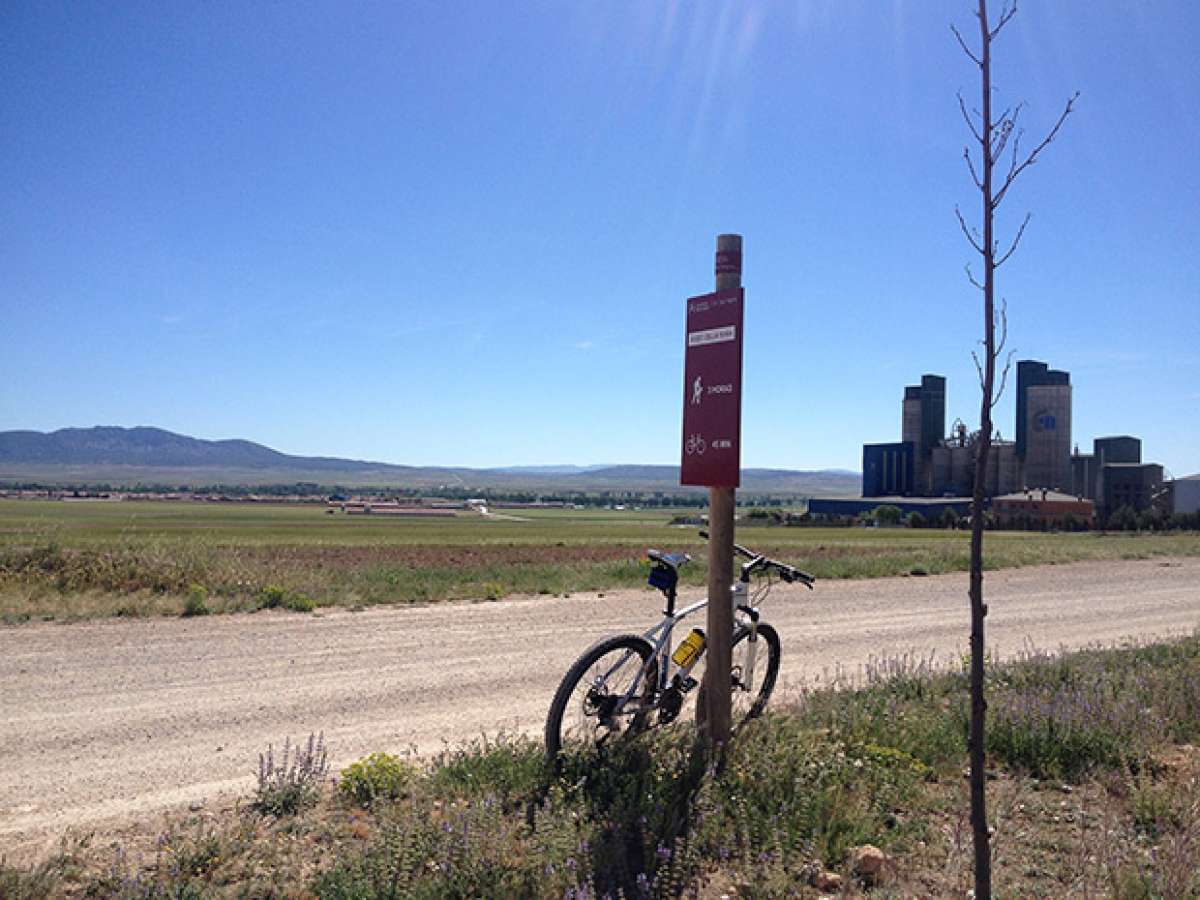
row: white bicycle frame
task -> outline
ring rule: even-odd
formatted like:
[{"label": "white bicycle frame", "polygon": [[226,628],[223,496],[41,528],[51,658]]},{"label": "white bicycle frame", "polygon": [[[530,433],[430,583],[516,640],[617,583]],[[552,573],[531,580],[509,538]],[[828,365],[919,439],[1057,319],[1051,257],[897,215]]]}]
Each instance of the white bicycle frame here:
[{"label": "white bicycle frame", "polygon": [[[614,710],[614,715],[619,715],[634,696],[640,694],[647,671],[652,664],[657,663],[657,682],[654,686],[654,695],[647,709],[653,709],[674,675],[682,669],[671,660],[669,650],[671,646],[674,628],[677,623],[708,605],[706,598],[673,613],[664,613],[663,619],[641,636],[653,647],[652,652],[639,669],[638,673]],[[756,607],[748,607],[754,614],[747,614],[742,608],[747,595],[747,583],[737,580],[731,590],[731,601],[734,606],[734,629],[740,624],[747,625],[750,631],[748,656],[742,680],[743,684],[752,684],[758,646],[757,635],[758,620]],[[610,670],[595,678],[594,685],[601,685],[626,662],[633,651],[627,651]]]}]

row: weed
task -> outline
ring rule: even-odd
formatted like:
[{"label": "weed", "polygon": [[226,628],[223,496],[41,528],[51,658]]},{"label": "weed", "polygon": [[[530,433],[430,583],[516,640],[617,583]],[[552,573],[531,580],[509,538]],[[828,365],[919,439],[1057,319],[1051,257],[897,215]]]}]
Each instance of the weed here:
[{"label": "weed", "polygon": [[0,858],[0,898],[7,900],[40,900],[55,893],[61,882],[61,874],[57,860],[51,859],[29,869],[22,869],[9,866]]},{"label": "weed", "polygon": [[203,585],[193,584],[189,587],[182,614],[186,617],[207,615],[210,611],[207,605],[208,591]]},{"label": "weed", "polygon": [[1164,829],[1177,828],[1181,823],[1181,816],[1173,794],[1165,785],[1156,784],[1153,778],[1145,775],[1133,776],[1130,788],[1130,802],[1132,813],[1132,820],[1135,827],[1152,838],[1158,838]]},{"label": "weed", "polygon": [[290,611],[307,613],[315,611],[316,605],[315,600],[303,593],[297,592],[287,595],[283,605]]},{"label": "weed", "polygon": [[363,806],[370,806],[379,801],[393,801],[401,798],[416,775],[416,768],[409,763],[391,754],[376,752],[347,766],[342,772],[338,782],[338,791],[342,796]]},{"label": "weed", "polygon": [[491,795],[507,804],[532,795],[545,781],[544,747],[524,736],[501,734],[490,740],[486,737],[462,747],[445,750],[435,758],[429,776],[432,786],[441,793],[453,796],[475,797]]},{"label": "weed", "polygon": [[270,585],[265,587],[260,591],[259,600],[259,607],[265,609],[272,609],[280,607],[284,602],[288,592],[283,588],[277,585]]},{"label": "weed", "polygon": [[316,601],[305,593],[297,591],[289,591],[278,585],[265,586],[259,593],[257,603],[258,609],[274,609],[281,608],[296,612],[313,612],[317,606]]},{"label": "weed", "polygon": [[1105,651],[1096,649],[1070,654],[1048,654],[1028,650],[1018,662],[994,669],[988,742],[989,749],[1010,764],[1022,766],[1037,777],[1062,777],[1073,781],[1096,767],[1140,771],[1152,765],[1151,749],[1164,733],[1182,739],[1195,734],[1194,714],[1200,707],[1200,638],[1194,637],[1162,646],[1144,647],[1132,644],[1119,650]]},{"label": "weed", "polygon": [[306,745],[293,747],[286,738],[280,759],[276,760],[273,747],[269,745],[267,752],[259,756],[258,783],[253,807],[260,813],[278,817],[294,814],[315,804],[319,798],[322,785],[329,772],[328,757],[322,734],[318,736],[310,735]]}]

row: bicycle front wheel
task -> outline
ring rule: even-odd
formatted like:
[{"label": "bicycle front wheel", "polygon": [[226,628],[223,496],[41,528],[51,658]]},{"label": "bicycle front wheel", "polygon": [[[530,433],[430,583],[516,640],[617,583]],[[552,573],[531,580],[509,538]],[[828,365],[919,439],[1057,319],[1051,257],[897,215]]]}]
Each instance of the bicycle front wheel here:
[{"label": "bicycle front wheel", "polygon": [[[732,684],[731,701],[732,722],[735,728],[744,722],[760,715],[768,702],[777,680],[781,655],[781,641],[773,626],[761,621],[757,627],[756,640],[751,640],[750,629],[743,625],[736,629],[733,637],[731,675]],[[751,670],[751,658],[753,654],[753,666]]]},{"label": "bicycle front wheel", "polygon": [[[624,733],[636,730],[653,700],[653,673],[648,670],[642,675],[643,666],[653,653],[653,647],[644,639],[632,633],[608,638],[591,647],[571,666],[556,692],[549,711],[545,731],[546,754],[553,761],[566,745],[602,747]],[[621,705],[632,689],[633,694]]]},{"label": "bicycle front wheel", "polygon": [[[781,656],[781,641],[775,629],[765,622],[759,622],[753,641],[749,627],[740,624],[734,631],[731,650],[731,723],[735,730],[745,722],[761,715],[772,693],[777,679]],[[696,720],[702,727],[706,710],[703,684],[696,691]]]}]

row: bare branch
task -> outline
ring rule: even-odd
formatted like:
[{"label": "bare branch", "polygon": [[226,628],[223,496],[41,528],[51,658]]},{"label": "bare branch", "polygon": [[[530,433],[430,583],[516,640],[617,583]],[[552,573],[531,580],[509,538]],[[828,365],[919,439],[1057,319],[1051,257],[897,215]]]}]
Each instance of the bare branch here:
[{"label": "bare branch", "polygon": [[998,404],[1003,395],[1010,372],[1013,359],[1017,352],[1015,349],[1009,352],[1002,370],[1000,385],[992,402],[993,407]]},{"label": "bare branch", "polygon": [[1027,226],[1031,219],[1031,213],[1027,213],[1012,243],[1007,251],[1001,255],[995,264],[995,268],[999,268],[1010,258],[1015,251]]},{"label": "bare branch", "polygon": [[981,388],[986,385],[983,368],[979,358],[976,352],[973,349],[971,354],[977,371]]},{"label": "bare branch", "polygon": [[980,254],[986,257],[986,253],[969,228],[958,206],[956,204],[955,212],[962,231],[969,242]]},{"label": "bare branch", "polygon": [[984,286],[977,281],[972,272],[969,263],[963,267],[964,268],[969,282],[982,292],[984,290]]},{"label": "bare branch", "polygon": [[1013,131],[1012,122],[1006,119],[993,128],[994,130],[999,129],[992,142],[992,159],[996,160],[1002,155],[1010,137]]},{"label": "bare branch", "polygon": [[962,116],[972,134],[978,143],[983,144],[984,140],[982,136],[972,120],[968,111],[960,91],[957,95]]},{"label": "bare branch", "polygon": [[1009,169],[1010,174],[1015,170],[1019,153],[1020,142],[1025,130],[1018,128],[1017,123],[1019,116],[1024,104],[1018,104],[1014,109],[1012,115],[1007,121],[1007,125],[1001,139],[996,144],[993,155],[993,160],[997,160],[1002,155],[1010,137],[1013,141],[1012,160]]},{"label": "bare branch", "polygon": [[982,62],[969,48],[961,34],[955,25],[951,24],[950,27],[964,53],[978,66],[982,67]]},{"label": "bare branch", "polygon": [[1012,107],[1008,107],[998,116],[993,116],[993,129],[994,131],[1001,127],[1009,118],[1012,112]]},{"label": "bare branch", "polygon": [[1039,145],[1030,152],[1023,162],[1010,169],[1001,188],[996,194],[992,202],[992,208],[996,209],[1017,177],[1027,168],[1035,162],[1040,152],[1054,140],[1065,121],[1074,108],[1074,104],[1079,96],[1078,90],[1067,102],[1061,114],[1052,129]]},{"label": "bare branch", "polygon": [[1004,27],[1015,15],[1017,11],[1017,2],[1014,0],[1010,8],[1007,4],[1002,10],[998,21],[996,25],[989,33],[989,41],[995,39]]},{"label": "bare branch", "polygon": [[1002,353],[1008,337],[1007,308],[1007,300],[1002,298],[999,312],[997,316],[1000,326],[1000,337],[993,354],[994,359],[999,357]]},{"label": "bare branch", "polygon": [[979,190],[983,191],[983,184],[976,170],[968,148],[964,146],[963,156],[966,162],[974,183]]},{"label": "bare branch", "polygon": [[1015,130],[1019,117],[1026,105],[1024,101],[1022,101],[1013,108],[1010,119]]},{"label": "bare branch", "polygon": [[1023,131],[1019,129],[1017,123],[1025,103],[1020,103],[1007,110],[994,128],[999,132],[993,143],[993,160],[999,159],[1002,155],[1010,137],[1017,134],[1017,144]]}]

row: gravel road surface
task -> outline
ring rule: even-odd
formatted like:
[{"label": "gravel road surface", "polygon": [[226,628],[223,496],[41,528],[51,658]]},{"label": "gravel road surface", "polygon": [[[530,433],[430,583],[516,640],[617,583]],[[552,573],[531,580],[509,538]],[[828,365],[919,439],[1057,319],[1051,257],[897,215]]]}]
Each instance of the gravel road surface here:
[{"label": "gravel road surface", "polygon": [[[201,618],[42,623],[0,629],[0,855],[16,859],[50,850],[67,829],[100,832],[186,804],[223,802],[251,790],[258,755],[266,746],[324,731],[335,768],[374,750],[396,751],[413,745],[424,754],[499,730],[539,733],[550,698],[570,662],[594,640],[609,633],[643,630],[655,621],[662,603],[650,589],[565,597],[525,597],[496,602],[301,615],[279,612]],[[1190,632],[1200,623],[1200,558],[1063,565],[987,573],[990,646],[1008,655],[1030,642],[1043,649]],[[967,648],[967,575],[820,582],[815,592],[781,584],[763,609],[783,637],[783,685],[818,676],[840,665],[852,670],[874,656],[910,652],[947,658]]]}]

